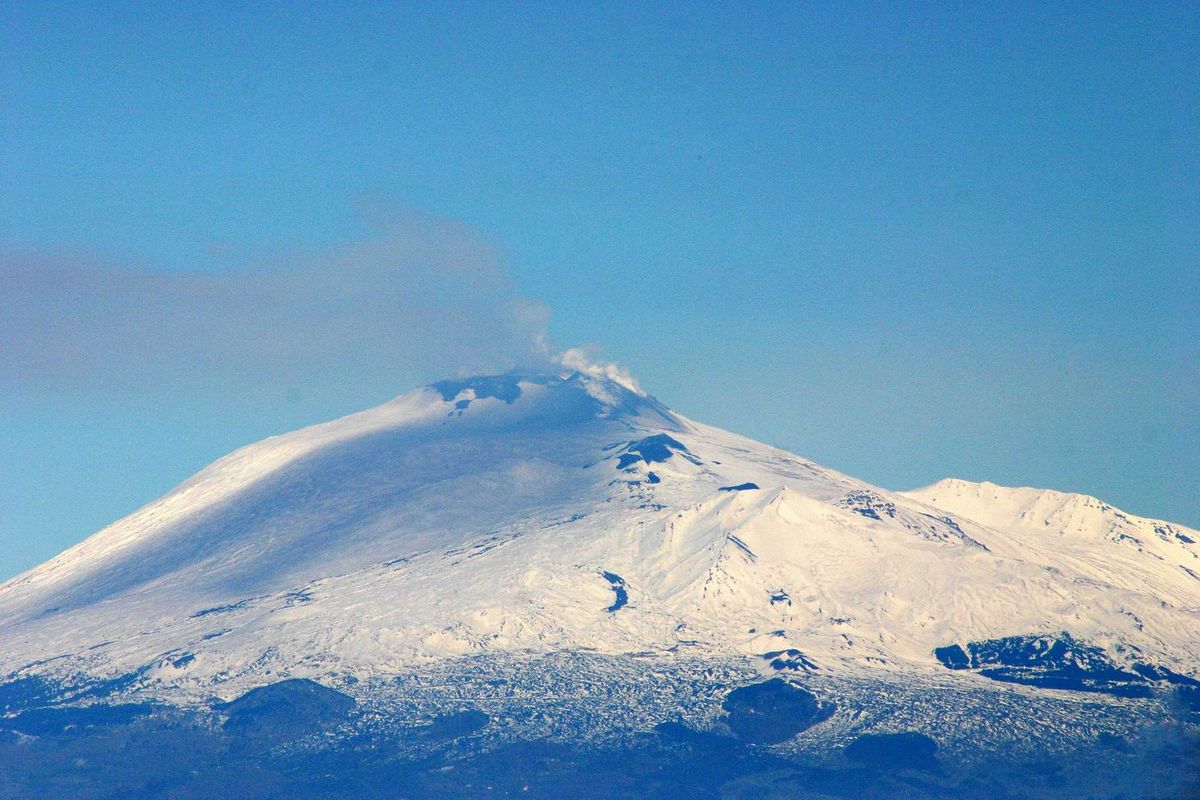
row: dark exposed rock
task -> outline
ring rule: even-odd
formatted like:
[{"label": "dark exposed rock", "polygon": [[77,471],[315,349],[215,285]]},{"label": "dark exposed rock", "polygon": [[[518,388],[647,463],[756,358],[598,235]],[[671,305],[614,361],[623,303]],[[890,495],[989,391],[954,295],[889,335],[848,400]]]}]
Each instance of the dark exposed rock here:
[{"label": "dark exposed rock", "polygon": [[355,700],[347,695],[306,679],[290,679],[251,690],[233,701],[214,707],[228,716],[223,726],[228,732],[250,735],[278,735],[283,736],[300,735],[346,718],[356,705]]},{"label": "dark exposed rock", "polygon": [[829,718],[836,708],[834,704],[819,702],[814,695],[781,679],[773,679],[736,689],[726,696],[723,707],[729,714],[726,722],[739,738],[750,743],[767,744],[785,741],[797,734]]},{"label": "dark exposed rock", "polygon": [[1066,632],[1053,635],[1014,636],[966,643],[966,649],[957,644],[940,647],[934,650],[935,657],[948,669],[973,669],[993,680],[1061,690],[1104,693],[1124,697],[1149,697],[1153,695],[1153,680],[1166,680],[1174,682],[1192,680],[1171,671],[1139,664],[1131,672],[1117,667],[1103,649],[1076,639]]}]

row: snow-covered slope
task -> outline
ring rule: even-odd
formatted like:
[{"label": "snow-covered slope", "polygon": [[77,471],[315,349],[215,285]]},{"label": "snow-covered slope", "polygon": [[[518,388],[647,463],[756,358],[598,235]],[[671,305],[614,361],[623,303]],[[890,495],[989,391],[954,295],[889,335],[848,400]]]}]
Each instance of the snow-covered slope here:
[{"label": "snow-covered slope", "polygon": [[588,651],[698,657],[755,657],[793,650],[796,661],[831,671],[940,671],[937,648],[1014,636],[1067,633],[1103,648],[1117,663],[1146,660],[1188,675],[1200,672],[1200,534],[1181,526],[1132,517],[1089,497],[950,481],[909,493],[891,493],[787,453],[684,418],[625,384],[579,371],[452,380],[417,390],[375,409],[251,445],[221,459],[164,497],[0,588],[0,674],[70,673],[128,676],[184,699],[239,690],[284,676],[378,676],[418,661],[486,652]]},{"label": "snow-covered slope", "polygon": [[1043,489],[1002,487],[988,482],[976,483],[955,479],[946,479],[928,487],[903,493],[907,497],[927,503],[958,517],[969,519],[1009,534],[1012,539],[1050,565],[1068,566],[1124,590],[1150,594],[1173,606],[1195,608],[1196,589],[1200,582],[1200,535],[1188,528],[1159,520],[1143,518],[1122,511],[1094,497]]}]

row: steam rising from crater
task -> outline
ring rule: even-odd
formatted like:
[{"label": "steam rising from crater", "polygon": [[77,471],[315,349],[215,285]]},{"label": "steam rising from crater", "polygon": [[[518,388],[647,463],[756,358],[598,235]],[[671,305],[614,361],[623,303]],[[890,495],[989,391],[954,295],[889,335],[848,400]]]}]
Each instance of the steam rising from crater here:
[{"label": "steam rising from crater", "polygon": [[606,378],[644,397],[645,393],[636,380],[623,365],[612,362],[607,362],[597,359],[595,347],[575,347],[565,350],[559,357],[559,361],[563,367],[593,376]]}]

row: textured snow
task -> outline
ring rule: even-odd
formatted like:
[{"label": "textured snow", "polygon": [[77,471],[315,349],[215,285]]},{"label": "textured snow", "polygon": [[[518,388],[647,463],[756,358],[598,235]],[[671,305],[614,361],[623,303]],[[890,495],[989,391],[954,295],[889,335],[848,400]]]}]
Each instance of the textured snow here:
[{"label": "textured snow", "polygon": [[451,381],[416,390],[378,408],[250,445],[214,463],[170,493],[0,588],[0,674],[83,671],[105,676],[136,674],[151,685],[197,697],[289,677],[381,675],[418,662],[484,653],[548,653],[566,650],[692,658],[799,651],[798,661],[834,673],[941,672],[933,649],[954,643],[1063,630],[1105,648],[1116,658],[1149,660],[1194,676],[1200,663],[1200,533],[1178,525],[1131,516],[1090,497],[948,480],[914,492],[888,492],[786,452],[678,416],[630,382],[595,371]]}]

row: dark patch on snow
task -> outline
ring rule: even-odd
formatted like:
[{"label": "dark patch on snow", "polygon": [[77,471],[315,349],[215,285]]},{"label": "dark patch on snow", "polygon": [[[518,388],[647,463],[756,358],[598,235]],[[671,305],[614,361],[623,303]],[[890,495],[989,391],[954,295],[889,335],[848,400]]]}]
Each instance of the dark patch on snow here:
[{"label": "dark patch on snow", "polygon": [[757,561],[757,556],[743,541],[733,534],[728,534],[727,539],[737,547],[749,558],[753,561]]},{"label": "dark patch on snow", "polygon": [[[950,537],[956,538],[969,545],[977,547],[985,551],[991,552],[985,545],[969,536],[965,533],[957,522],[948,516],[937,516],[925,514],[920,515],[930,520],[935,524],[927,530],[917,528],[911,525],[905,525],[926,538],[931,538],[944,541],[948,541]],[[949,537],[937,527],[939,523],[951,532]]]},{"label": "dark patch on snow", "polygon": [[647,482],[651,484],[657,484],[661,482],[661,478],[657,474],[653,472],[649,472],[647,475]]},{"label": "dark patch on snow", "polygon": [[780,604],[784,604],[791,606],[792,602],[789,594],[781,589],[778,591],[771,594],[770,601],[772,605]]},{"label": "dark patch on snow", "polygon": [[[431,388],[438,391],[444,401],[448,402],[456,400],[461,394],[469,389],[474,391],[474,399],[497,398],[510,405],[522,395],[519,383],[522,377],[512,374],[493,376],[480,376],[457,381],[449,380],[431,384]],[[461,410],[469,407],[470,399],[464,399],[455,404],[455,408]]]},{"label": "dark patch on snow", "polygon": [[746,482],[736,485],[719,487],[719,491],[736,492],[761,489],[757,484],[750,482]]},{"label": "dark patch on snow", "polygon": [[965,650],[960,645],[949,645],[935,649],[934,655],[948,669],[973,669],[992,680],[1060,690],[1103,693],[1123,697],[1149,697],[1154,694],[1146,675],[1119,669],[1101,648],[1082,642],[1065,632],[1055,635],[1016,636],[968,643]]},{"label": "dark patch on snow", "polygon": [[961,537],[965,539],[968,538],[956,521],[947,516],[941,516],[925,515],[930,517],[935,520],[942,523],[955,532]]},{"label": "dark patch on snow", "polygon": [[619,456],[617,466],[618,469],[624,469],[634,464],[638,463],[643,460],[640,454],[625,453]]},{"label": "dark patch on snow", "polygon": [[601,570],[601,574],[609,584],[615,595],[615,599],[613,604],[604,610],[610,613],[614,613],[627,604],[628,600],[628,594],[625,582],[623,578],[617,574]]},{"label": "dark patch on snow", "polygon": [[189,652],[185,652],[177,656],[169,657],[166,662],[172,667],[178,669],[184,668],[195,661],[195,655]]},{"label": "dark patch on snow", "polygon": [[575,522],[586,518],[587,514],[583,513],[575,513],[568,518],[557,520],[546,525],[547,529]]},{"label": "dark patch on snow", "polygon": [[1178,541],[1185,544],[1195,544],[1195,540],[1178,530],[1173,525],[1168,524],[1164,525],[1156,525],[1153,530],[1163,541],[1169,541],[1173,538]]},{"label": "dark patch on snow", "polygon": [[227,613],[244,609],[251,603],[258,598],[247,598],[234,603],[203,609],[192,614],[191,618],[200,618],[212,615]]},{"label": "dark patch on snow", "polygon": [[576,513],[565,519],[550,524],[546,527],[555,527],[576,522],[586,518],[588,515],[585,513]]},{"label": "dark patch on snow", "polygon": [[287,593],[284,598],[284,606],[291,607],[298,605],[306,604],[312,601],[313,590],[309,589],[302,589]]},{"label": "dark patch on snow", "polygon": [[831,703],[822,703],[812,694],[783,680],[777,678],[732,690],[726,697],[722,706],[729,714],[726,722],[740,740],[760,744],[771,744],[786,741],[801,732],[829,718],[837,707]]},{"label": "dark patch on snow", "polygon": [[802,651],[794,648],[790,648],[785,650],[773,651],[762,654],[762,658],[770,662],[771,668],[777,671],[793,671],[814,672],[819,669],[815,663],[808,659]]},{"label": "dark patch on snow", "polygon": [[876,493],[867,491],[856,491],[848,494],[836,504],[853,512],[872,519],[882,521],[881,514],[893,519],[896,514],[896,506]]},{"label": "dark patch on snow", "polygon": [[967,535],[951,516],[939,516],[923,513],[904,513],[892,502],[876,492],[861,490],[848,493],[834,504],[861,516],[881,522],[887,519],[895,519],[905,528],[926,540],[951,543],[960,543],[988,551],[985,545]]},{"label": "dark patch on snow", "polygon": [[687,447],[667,434],[656,434],[637,441],[631,442],[626,446],[625,451],[618,457],[617,469],[625,469],[641,461],[648,464],[665,462],[677,453],[687,453]]},{"label": "dark patch on snow", "polygon": [[935,656],[943,666],[949,669],[966,669],[971,667],[971,659],[961,646],[957,644],[947,646],[934,649]]},{"label": "dark patch on snow", "polygon": [[1117,533],[1111,540],[1115,542],[1127,542],[1139,548],[1144,544],[1137,538],[1124,533]]},{"label": "dark patch on snow", "polygon": [[1147,679],[1154,681],[1163,681],[1171,684],[1195,687],[1200,687],[1200,681],[1190,677],[1175,672],[1165,667],[1139,663],[1131,665],[1133,670]]},{"label": "dark patch on snow", "polygon": [[449,549],[444,552],[447,557],[463,556],[455,560],[450,563],[456,565],[467,559],[476,558],[498,547],[508,544],[517,538],[519,534],[514,532],[505,534],[494,534],[462,546]]},{"label": "dark patch on snow", "polygon": [[843,751],[847,758],[872,767],[891,770],[908,769],[936,772],[940,768],[936,756],[937,742],[925,735],[917,732],[901,732],[884,734],[864,734],[857,737]]}]

